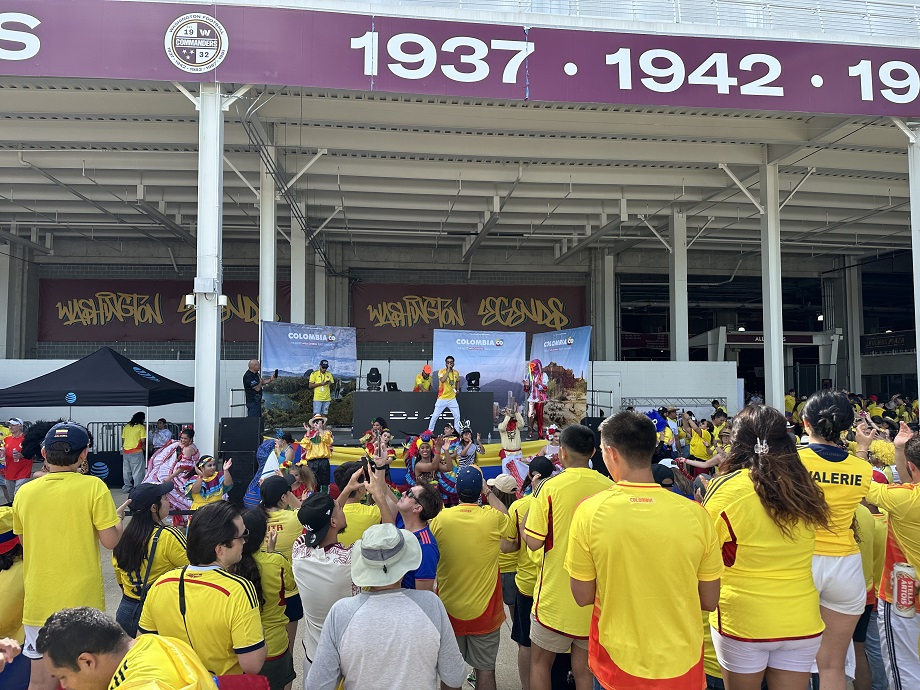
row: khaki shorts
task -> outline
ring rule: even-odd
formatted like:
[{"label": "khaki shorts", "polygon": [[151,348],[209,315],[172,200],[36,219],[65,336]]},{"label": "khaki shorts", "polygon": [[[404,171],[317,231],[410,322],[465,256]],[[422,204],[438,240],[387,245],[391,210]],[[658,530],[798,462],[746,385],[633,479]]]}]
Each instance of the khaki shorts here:
[{"label": "khaki shorts", "polygon": [[530,638],[532,643],[545,650],[559,654],[569,652],[572,646],[576,646],[586,650],[588,649],[588,638],[583,639],[571,637],[547,628],[540,623],[532,613],[531,618]]},{"label": "khaki shorts", "polygon": [[495,670],[496,662],[500,639],[500,628],[492,632],[482,635],[475,635],[457,636],[457,641],[461,655],[467,664],[478,670],[487,671]]}]

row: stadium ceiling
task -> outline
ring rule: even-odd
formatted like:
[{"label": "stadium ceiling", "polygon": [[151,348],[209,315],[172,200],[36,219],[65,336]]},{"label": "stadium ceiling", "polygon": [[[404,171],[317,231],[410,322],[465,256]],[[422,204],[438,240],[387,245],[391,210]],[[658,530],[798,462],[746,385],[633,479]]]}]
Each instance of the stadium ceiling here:
[{"label": "stadium ceiling", "polygon": [[[226,112],[223,237],[233,240],[259,240],[260,150],[247,124],[255,120],[274,141],[284,184],[306,168],[290,187],[319,238],[326,242],[461,245],[469,255],[479,246],[515,248],[555,247],[558,258],[590,245],[620,250],[637,246],[664,252],[669,216],[677,207],[687,214],[690,251],[757,253],[760,239],[759,166],[766,161],[780,164],[782,248],[785,253],[867,255],[910,247],[906,137],[889,118],[849,117],[674,108],[542,103],[256,87]],[[198,122],[194,107],[175,84],[166,83],[49,79],[1,78],[0,91],[0,240],[11,230],[24,241],[53,248],[53,237],[153,238],[166,243],[195,244]],[[286,235],[292,219],[287,203],[278,203],[279,236]]]}]

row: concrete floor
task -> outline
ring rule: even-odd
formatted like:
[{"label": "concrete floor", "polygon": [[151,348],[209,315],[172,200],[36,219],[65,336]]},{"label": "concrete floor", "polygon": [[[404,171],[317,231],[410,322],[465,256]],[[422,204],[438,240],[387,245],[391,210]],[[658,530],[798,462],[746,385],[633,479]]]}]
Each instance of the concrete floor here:
[{"label": "concrete floor", "polygon": [[[497,684],[498,690],[520,690],[520,686],[517,669],[517,646],[510,638],[510,616],[503,625],[497,665]],[[111,552],[102,548],[102,563],[106,597],[106,610],[113,618],[121,598],[121,590],[116,583],[111,561]],[[298,676],[292,687],[293,690],[300,690],[303,686],[302,668],[303,662],[303,648],[301,643],[302,629],[301,624],[294,650],[294,666]],[[112,489],[111,493],[116,506],[121,505],[127,498],[123,491]]]}]

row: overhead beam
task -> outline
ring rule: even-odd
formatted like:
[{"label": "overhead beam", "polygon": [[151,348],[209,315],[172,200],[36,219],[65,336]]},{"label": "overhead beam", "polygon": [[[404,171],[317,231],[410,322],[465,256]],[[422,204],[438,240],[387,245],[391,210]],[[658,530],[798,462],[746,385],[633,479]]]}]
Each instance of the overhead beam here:
[{"label": "overhead beam", "polygon": [[188,231],[170,218],[159,211],[159,209],[151,205],[143,199],[138,199],[134,204],[137,209],[192,246],[196,246],[196,238]]},{"label": "overhead beam", "polygon": [[282,194],[293,187],[297,180],[304,174],[324,155],[328,153],[327,149],[323,148],[318,150],[316,154],[283,186],[278,194]]},{"label": "overhead beam", "polygon": [[39,253],[49,255],[54,253],[49,247],[28,240],[8,231],[0,229],[0,240],[10,242],[27,248]]},{"label": "overhead beam", "polygon": [[507,202],[520,183],[523,175],[523,167],[521,164],[517,177],[506,194],[501,200],[497,194],[493,198],[493,210],[481,226],[478,232],[467,245],[463,252],[461,262],[465,262],[469,261],[473,253],[481,244],[497,223],[504,208]]},{"label": "overhead beam", "polygon": [[614,220],[604,223],[593,232],[555,258],[554,263],[556,265],[563,263],[579,252],[589,247],[618,227],[623,220],[619,217]]},{"label": "overhead beam", "polygon": [[731,179],[739,189],[751,202],[758,210],[762,216],[764,213],[764,209],[760,202],[754,197],[748,189],[729,168],[726,164],[721,163],[717,166],[724,171]]}]

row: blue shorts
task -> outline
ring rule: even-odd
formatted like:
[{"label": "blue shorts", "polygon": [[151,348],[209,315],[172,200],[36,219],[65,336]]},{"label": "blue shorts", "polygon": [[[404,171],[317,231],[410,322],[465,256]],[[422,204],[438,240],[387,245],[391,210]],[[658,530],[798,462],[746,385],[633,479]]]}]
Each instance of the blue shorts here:
[{"label": "blue shorts", "polygon": [[288,618],[290,622],[299,621],[304,617],[303,607],[301,598],[299,594],[294,594],[286,597],[286,601],[285,614]]}]

